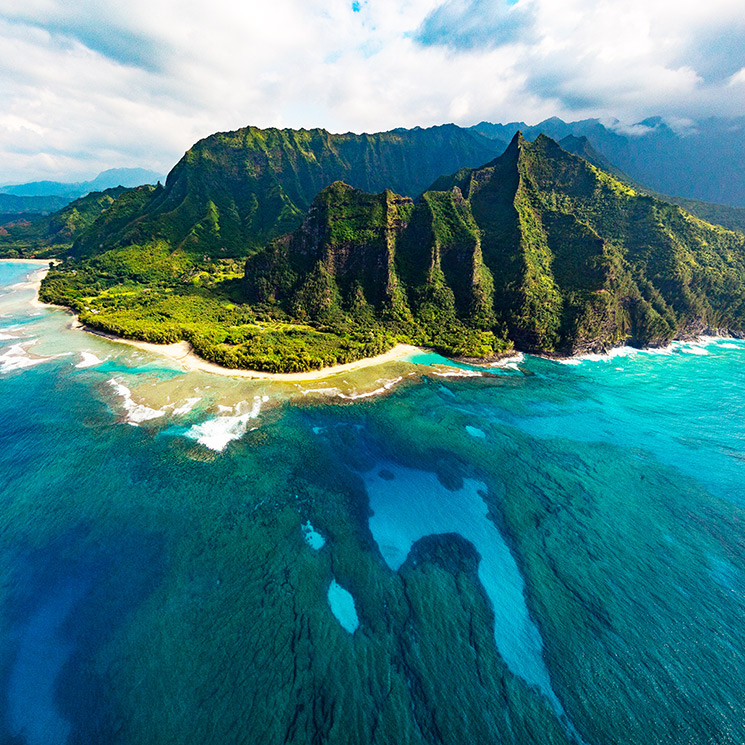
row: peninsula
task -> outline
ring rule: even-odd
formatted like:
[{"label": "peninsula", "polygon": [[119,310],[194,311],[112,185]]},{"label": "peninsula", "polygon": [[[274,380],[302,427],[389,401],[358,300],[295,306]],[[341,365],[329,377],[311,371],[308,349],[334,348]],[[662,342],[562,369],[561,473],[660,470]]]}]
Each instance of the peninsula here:
[{"label": "peninsula", "polygon": [[163,186],[137,188],[97,197],[95,208],[66,207],[78,215],[70,246],[42,283],[40,299],[72,308],[86,326],[121,337],[159,344],[189,343],[199,357],[225,368],[275,373],[301,373],[381,355],[400,343],[428,347],[451,357],[492,359],[516,350],[551,355],[603,352],[617,345],[655,346],[704,333],[745,333],[745,234],[710,224],[602,169],[543,135],[530,143],[518,132],[505,149],[473,132],[454,127],[394,131],[375,135],[333,135],[323,130],[261,130],[251,127],[202,139],[178,163]]}]

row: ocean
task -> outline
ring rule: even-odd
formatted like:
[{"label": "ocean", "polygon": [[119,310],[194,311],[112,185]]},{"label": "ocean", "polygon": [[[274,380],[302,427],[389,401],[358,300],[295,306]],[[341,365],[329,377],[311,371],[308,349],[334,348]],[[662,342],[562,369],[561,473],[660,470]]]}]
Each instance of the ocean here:
[{"label": "ocean", "polygon": [[745,341],[711,338],[647,352],[630,350],[565,363],[527,356],[485,372],[429,354],[311,384],[251,381],[181,370],[174,361],[73,328],[67,311],[34,304],[36,265],[0,262],[0,743],[23,745],[114,743],[542,743],[737,744],[745,737]]}]

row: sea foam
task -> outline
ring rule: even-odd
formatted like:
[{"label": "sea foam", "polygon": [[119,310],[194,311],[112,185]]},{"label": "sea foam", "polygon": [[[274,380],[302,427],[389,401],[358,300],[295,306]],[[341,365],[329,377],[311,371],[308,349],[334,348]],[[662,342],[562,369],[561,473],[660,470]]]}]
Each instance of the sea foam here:
[{"label": "sea foam", "polygon": [[353,400],[362,399],[386,393],[394,386],[402,380],[403,380],[403,376],[399,376],[398,378],[392,380],[384,381],[381,379],[375,382],[383,382],[384,384],[380,387],[374,390],[368,392],[348,394],[342,393],[338,393],[337,396],[342,399]]},{"label": "sea foam", "polygon": [[174,416],[182,416],[190,412],[194,407],[201,399],[201,397],[194,397],[192,398],[187,398],[181,406],[174,408],[173,413]]},{"label": "sea foam", "polygon": [[92,367],[97,365],[102,364],[103,361],[94,354],[86,351],[80,351],[81,361],[74,366],[79,369]]},{"label": "sea foam", "polygon": [[249,421],[257,418],[260,412],[262,403],[262,397],[256,395],[249,411],[241,414],[241,410],[248,402],[242,402],[233,407],[219,407],[224,411],[237,412],[232,415],[222,414],[199,424],[194,425],[186,432],[185,436],[212,450],[219,452],[223,451],[231,441],[239,439],[246,433]]},{"label": "sea foam", "polygon": [[34,341],[28,341],[12,345],[0,357],[0,372],[4,373],[14,371],[31,367],[45,361],[50,358],[38,357],[31,357],[25,347],[29,346]]},{"label": "sea foam", "polygon": [[130,389],[112,377],[108,382],[114,390],[123,400],[123,407],[126,413],[125,420],[130,424],[136,426],[143,422],[158,418],[164,416],[165,411],[153,409],[142,404],[135,402],[132,398]]}]

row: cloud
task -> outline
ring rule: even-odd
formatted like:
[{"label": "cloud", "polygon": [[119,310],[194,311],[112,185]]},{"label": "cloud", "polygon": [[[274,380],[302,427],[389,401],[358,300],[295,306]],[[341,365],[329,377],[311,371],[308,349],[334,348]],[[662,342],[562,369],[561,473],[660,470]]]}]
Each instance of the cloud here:
[{"label": "cloud", "polygon": [[453,121],[466,125],[483,120],[536,122],[555,114],[564,118],[615,117],[628,124],[656,114],[683,121],[707,115],[745,115],[745,101],[732,90],[744,82],[740,0],[707,0],[706,5],[663,0],[445,0],[358,1],[286,0],[238,5],[232,0],[135,0],[118,4],[96,0],[0,0],[0,163],[3,180],[85,179],[108,167],[141,166],[166,172],[198,138],[247,125],[307,127],[320,126],[336,131],[369,131]]},{"label": "cloud", "polygon": [[459,50],[487,49],[524,40],[532,28],[534,20],[528,4],[504,0],[447,0],[426,17],[414,37],[423,45],[440,45]]},{"label": "cloud", "polygon": [[745,85],[745,66],[737,72],[731,76],[728,82],[728,86],[739,85]]}]

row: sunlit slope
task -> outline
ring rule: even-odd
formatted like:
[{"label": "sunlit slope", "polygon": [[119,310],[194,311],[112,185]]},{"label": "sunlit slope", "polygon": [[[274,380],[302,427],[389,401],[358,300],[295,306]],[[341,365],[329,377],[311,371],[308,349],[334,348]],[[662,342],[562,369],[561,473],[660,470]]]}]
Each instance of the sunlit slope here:
[{"label": "sunlit slope", "polygon": [[105,249],[133,244],[144,245],[164,239],[173,250],[179,248],[216,257],[246,256],[269,241],[298,227],[316,194],[338,179],[367,191],[378,192],[388,188],[414,198],[441,173],[484,163],[502,151],[505,145],[451,124],[427,129],[397,130],[373,134],[332,134],[322,129],[303,130],[246,128],[226,133],[217,133],[195,144],[169,174],[165,186],[155,190],[147,201],[129,215],[129,220],[113,229],[105,224],[79,242],[75,252],[87,256]]}]

